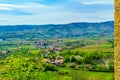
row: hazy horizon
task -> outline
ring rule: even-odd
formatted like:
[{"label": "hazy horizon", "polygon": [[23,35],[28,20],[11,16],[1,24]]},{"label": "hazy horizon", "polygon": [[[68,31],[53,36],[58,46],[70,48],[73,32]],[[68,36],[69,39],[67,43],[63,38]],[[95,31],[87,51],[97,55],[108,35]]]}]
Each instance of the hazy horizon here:
[{"label": "hazy horizon", "polygon": [[56,24],[58,23],[54,24],[14,24],[13,25],[11,24],[6,25],[8,24],[5,25],[1,25],[0,23],[0,26],[10,26],[23,25],[41,25],[39,26],[44,25],[62,25],[75,23],[99,23],[110,22],[114,22],[114,20],[110,20],[112,21],[106,21],[94,22],[76,22],[64,23]]}]

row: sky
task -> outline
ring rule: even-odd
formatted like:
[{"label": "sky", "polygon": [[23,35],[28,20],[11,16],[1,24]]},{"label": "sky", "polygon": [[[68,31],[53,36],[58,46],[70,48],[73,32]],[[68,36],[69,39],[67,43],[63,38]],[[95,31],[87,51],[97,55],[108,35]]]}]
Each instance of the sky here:
[{"label": "sky", "polygon": [[75,22],[98,22],[111,21],[113,20],[114,10],[114,0],[0,0],[0,25],[22,25],[29,24],[34,25],[51,24],[63,24]]}]

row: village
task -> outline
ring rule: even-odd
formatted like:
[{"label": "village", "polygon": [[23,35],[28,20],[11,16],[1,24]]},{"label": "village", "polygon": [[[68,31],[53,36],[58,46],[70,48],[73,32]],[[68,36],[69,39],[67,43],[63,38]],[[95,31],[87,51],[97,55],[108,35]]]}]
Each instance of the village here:
[{"label": "village", "polygon": [[[77,40],[75,41],[66,41],[63,39],[56,39],[50,40],[42,39],[44,40],[40,40],[36,41],[34,45],[36,46],[36,49],[40,50],[40,55],[38,55],[44,58],[44,62],[47,63],[53,64],[57,66],[59,66],[65,63],[65,56],[61,55],[60,53],[64,51],[70,51],[74,49],[75,48],[77,48],[81,46],[84,47],[85,44],[87,44],[87,42]],[[10,53],[12,52],[8,50],[3,50],[1,51],[2,55],[6,56]],[[78,59],[82,59],[83,57],[79,55],[74,55],[73,58]],[[31,52],[32,50],[28,48],[28,50],[27,48],[28,52]],[[16,51],[20,49],[18,48],[13,49]],[[25,43],[24,45],[26,45]]]},{"label": "village", "polygon": [[[66,47],[68,48],[62,48],[62,47],[64,43],[62,39],[57,39],[54,41],[41,40],[36,43],[39,48],[41,49],[41,53],[44,53],[40,55],[43,56],[45,58],[44,61],[44,62],[56,65],[57,66],[59,66],[64,63],[64,57],[60,55],[59,56],[59,52],[63,51],[65,49],[69,50],[73,47],[69,46]],[[49,56],[48,58],[49,54],[56,54],[55,58],[53,59],[54,58],[49,58]]]}]

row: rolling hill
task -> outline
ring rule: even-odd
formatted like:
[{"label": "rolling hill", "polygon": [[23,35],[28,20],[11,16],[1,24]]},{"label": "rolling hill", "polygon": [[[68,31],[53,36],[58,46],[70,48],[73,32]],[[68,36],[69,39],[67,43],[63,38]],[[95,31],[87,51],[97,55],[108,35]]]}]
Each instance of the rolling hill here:
[{"label": "rolling hill", "polygon": [[114,36],[114,21],[106,21],[108,22],[92,23],[82,22],[66,24],[61,24],[53,25],[55,24],[41,25],[12,25],[2,26],[1,24],[0,29],[0,39],[4,40],[13,39],[19,39],[32,40],[46,38],[113,38]]}]

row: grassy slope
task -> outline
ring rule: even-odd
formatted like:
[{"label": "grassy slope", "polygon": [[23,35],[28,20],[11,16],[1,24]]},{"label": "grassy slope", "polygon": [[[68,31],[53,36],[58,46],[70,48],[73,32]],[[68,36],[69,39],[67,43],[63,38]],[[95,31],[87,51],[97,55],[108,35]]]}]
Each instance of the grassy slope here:
[{"label": "grassy slope", "polygon": [[113,73],[108,73],[100,72],[96,72],[84,71],[72,70],[69,72],[72,72],[68,75],[61,75],[55,72],[47,72],[43,73],[41,78],[44,80],[113,80]]}]

